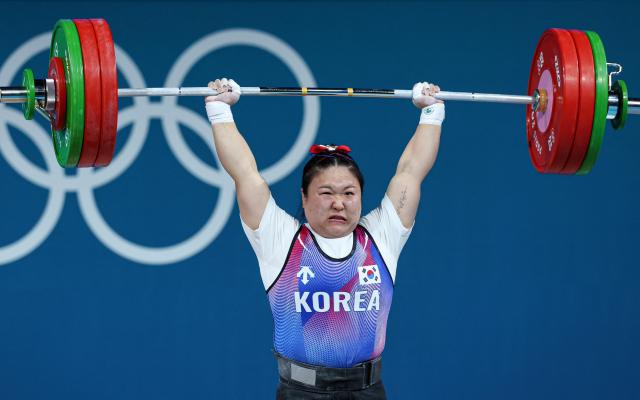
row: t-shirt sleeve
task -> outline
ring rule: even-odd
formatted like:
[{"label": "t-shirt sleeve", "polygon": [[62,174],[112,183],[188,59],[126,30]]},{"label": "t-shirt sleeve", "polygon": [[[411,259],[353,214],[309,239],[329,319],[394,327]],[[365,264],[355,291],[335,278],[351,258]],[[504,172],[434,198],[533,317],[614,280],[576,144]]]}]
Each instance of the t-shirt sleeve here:
[{"label": "t-shirt sleeve", "polygon": [[406,242],[409,237],[413,227],[409,228],[404,227],[391,201],[385,193],[385,195],[380,205],[362,218],[360,222],[371,234],[375,243],[376,243],[394,281],[396,276],[397,264],[400,254]]},{"label": "t-shirt sleeve", "polygon": [[300,226],[299,221],[294,218],[279,207],[271,195],[258,227],[255,231],[244,223],[241,218],[242,227],[257,257],[260,269],[261,276],[265,290],[269,288],[278,276],[284,265],[293,237]]}]

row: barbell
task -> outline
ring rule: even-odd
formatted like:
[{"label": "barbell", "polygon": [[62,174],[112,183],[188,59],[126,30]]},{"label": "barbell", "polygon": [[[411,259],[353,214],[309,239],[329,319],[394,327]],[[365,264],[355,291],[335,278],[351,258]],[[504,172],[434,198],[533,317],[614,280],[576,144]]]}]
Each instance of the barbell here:
[{"label": "barbell", "polygon": [[[603,139],[607,120],[611,120],[614,129],[622,129],[629,114],[640,114],[640,99],[630,98],[624,80],[611,81],[623,70],[619,64],[608,63],[601,39],[595,32],[553,28],[545,31],[537,44],[530,70],[527,95],[515,95],[442,91],[435,95],[440,100],[526,104],[526,130],[530,156],[535,169],[542,173],[586,174],[593,168]],[[36,111],[50,121],[53,143],[58,163],[63,167],[107,166],[113,158],[117,132],[118,98],[141,96],[202,96],[215,95],[216,91],[206,87],[155,88],[118,88],[115,49],[111,31],[105,19],[58,20],[52,34],[48,73],[46,79],[34,79],[33,72],[28,68],[23,71],[22,86],[0,87],[0,103],[21,103],[25,119],[32,119]],[[342,88],[241,87],[242,96],[336,96],[411,99],[411,90]]]}]

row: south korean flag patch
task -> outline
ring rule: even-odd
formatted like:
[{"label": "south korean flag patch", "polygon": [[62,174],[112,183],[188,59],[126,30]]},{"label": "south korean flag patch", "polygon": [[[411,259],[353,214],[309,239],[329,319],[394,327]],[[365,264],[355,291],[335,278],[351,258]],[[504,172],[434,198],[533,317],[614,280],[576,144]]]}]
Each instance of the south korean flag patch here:
[{"label": "south korean flag patch", "polygon": [[381,279],[378,266],[376,265],[369,265],[367,266],[363,266],[359,267],[358,271],[359,275],[359,283],[362,285],[381,283]]}]

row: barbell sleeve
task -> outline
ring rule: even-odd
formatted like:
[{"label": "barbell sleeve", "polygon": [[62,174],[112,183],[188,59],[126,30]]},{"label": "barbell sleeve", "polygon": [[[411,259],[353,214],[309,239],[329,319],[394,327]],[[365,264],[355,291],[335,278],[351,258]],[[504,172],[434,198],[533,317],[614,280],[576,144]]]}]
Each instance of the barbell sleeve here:
[{"label": "barbell sleeve", "polygon": [[27,98],[27,90],[23,87],[2,87],[0,90],[0,103],[20,104],[26,102]]}]

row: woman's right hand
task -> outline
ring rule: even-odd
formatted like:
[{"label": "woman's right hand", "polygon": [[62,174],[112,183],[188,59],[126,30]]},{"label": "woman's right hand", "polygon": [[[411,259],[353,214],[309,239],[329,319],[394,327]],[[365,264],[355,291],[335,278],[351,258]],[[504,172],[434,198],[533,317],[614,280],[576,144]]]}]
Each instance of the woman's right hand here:
[{"label": "woman's right hand", "polygon": [[209,96],[205,98],[205,102],[212,102],[217,101],[225,103],[231,106],[238,102],[240,98],[241,94],[241,89],[239,85],[232,79],[223,78],[221,79],[216,79],[215,81],[209,82],[208,87],[217,91],[218,94],[213,96]]}]

